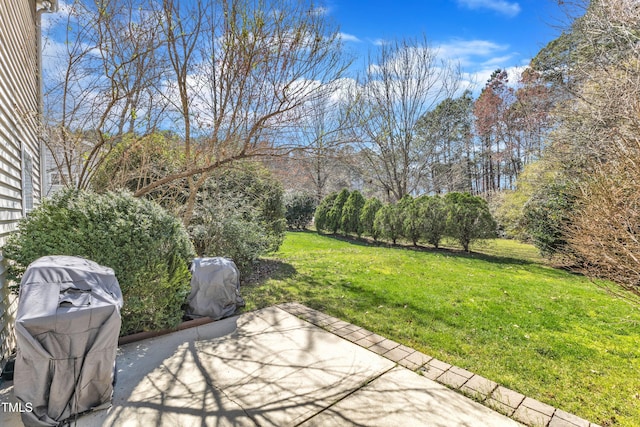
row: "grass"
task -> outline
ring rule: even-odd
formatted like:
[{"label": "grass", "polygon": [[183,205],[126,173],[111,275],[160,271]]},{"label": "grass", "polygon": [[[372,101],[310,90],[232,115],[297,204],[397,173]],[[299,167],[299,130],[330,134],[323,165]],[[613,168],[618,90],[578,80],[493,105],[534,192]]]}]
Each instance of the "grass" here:
[{"label": "grass", "polygon": [[243,292],[249,310],[289,301],[296,301],[358,325],[447,362],[479,374],[519,392],[604,426],[638,426],[640,418],[640,306],[612,296],[597,283],[580,276],[546,266],[532,246],[500,239],[474,249],[471,254],[448,250],[419,250],[378,246],[338,239],[309,232],[288,233],[279,252],[262,265],[270,269],[269,278],[244,284]]}]

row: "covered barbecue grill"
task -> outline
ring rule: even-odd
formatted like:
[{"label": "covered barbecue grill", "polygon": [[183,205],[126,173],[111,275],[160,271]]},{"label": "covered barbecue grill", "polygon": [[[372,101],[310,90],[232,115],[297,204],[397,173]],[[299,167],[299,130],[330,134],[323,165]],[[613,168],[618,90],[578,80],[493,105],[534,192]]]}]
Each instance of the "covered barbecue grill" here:
[{"label": "covered barbecue grill", "polygon": [[233,260],[221,257],[194,258],[191,267],[191,292],[187,300],[188,304],[187,315],[192,318],[208,316],[215,320],[232,315],[238,307],[246,305],[240,294],[239,272]]},{"label": "covered barbecue grill", "polygon": [[14,378],[14,394],[24,404],[30,404],[31,412],[26,411],[21,414],[24,424],[28,426],[54,426],[81,413],[110,406],[112,396],[116,353],[121,321],[120,313],[123,303],[121,291],[113,270],[86,259],[67,256],[47,256],[34,261],[27,269],[21,281],[16,324],[17,353]]}]

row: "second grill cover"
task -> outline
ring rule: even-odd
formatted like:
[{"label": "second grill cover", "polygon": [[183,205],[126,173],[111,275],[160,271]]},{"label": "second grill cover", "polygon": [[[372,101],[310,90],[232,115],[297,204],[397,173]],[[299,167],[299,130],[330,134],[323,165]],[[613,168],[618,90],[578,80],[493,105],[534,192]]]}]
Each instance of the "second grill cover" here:
[{"label": "second grill cover", "polygon": [[207,316],[217,320],[233,314],[237,308],[245,305],[239,290],[239,272],[234,262],[228,259],[220,257],[194,259],[191,268],[192,275],[191,284],[191,292],[188,298],[189,307],[187,311],[191,317]]}]

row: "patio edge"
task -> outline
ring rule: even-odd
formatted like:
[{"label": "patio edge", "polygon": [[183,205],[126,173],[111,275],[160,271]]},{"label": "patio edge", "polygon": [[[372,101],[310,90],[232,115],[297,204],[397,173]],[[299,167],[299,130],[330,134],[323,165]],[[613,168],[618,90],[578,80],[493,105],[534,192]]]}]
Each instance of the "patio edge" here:
[{"label": "patio edge", "polygon": [[602,427],[584,419],[551,406],[504,387],[490,380],[458,367],[441,361],[360,327],[328,315],[299,303],[292,302],[277,305],[277,307],[293,315],[373,352],[413,371],[448,387],[527,426],[534,427]]}]

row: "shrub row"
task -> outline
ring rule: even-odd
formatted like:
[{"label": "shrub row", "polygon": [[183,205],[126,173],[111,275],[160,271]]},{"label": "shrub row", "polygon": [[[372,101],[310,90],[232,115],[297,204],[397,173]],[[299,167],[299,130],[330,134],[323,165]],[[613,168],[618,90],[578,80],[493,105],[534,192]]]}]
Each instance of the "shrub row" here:
[{"label": "shrub row", "polygon": [[444,237],[449,237],[458,241],[465,251],[469,251],[469,246],[474,240],[496,237],[496,223],[491,215],[487,202],[480,197],[464,193],[450,193],[444,196],[421,196],[415,199],[408,194],[396,203],[384,204],[375,197],[367,199],[357,190],[350,192],[347,188],[337,193],[333,193],[324,198],[318,206],[314,217],[316,229],[320,232],[351,234],[359,236],[365,234],[377,241],[381,238],[396,244],[398,239],[406,239],[415,245],[423,241],[437,248]]}]

